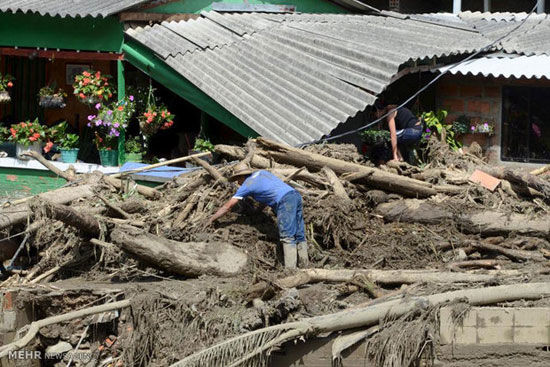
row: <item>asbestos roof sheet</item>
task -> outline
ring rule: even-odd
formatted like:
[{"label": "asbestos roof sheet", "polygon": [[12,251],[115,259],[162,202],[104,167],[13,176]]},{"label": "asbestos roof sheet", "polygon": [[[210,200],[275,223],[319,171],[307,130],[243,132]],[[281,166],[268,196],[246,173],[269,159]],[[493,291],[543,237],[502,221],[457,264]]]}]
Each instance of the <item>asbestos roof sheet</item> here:
[{"label": "asbestos roof sheet", "polygon": [[527,13],[491,13],[469,12],[462,12],[457,16],[462,20],[473,27],[490,40],[496,40],[507,35],[509,32],[513,32],[501,41],[499,46],[504,52],[530,55],[550,55],[550,16],[547,14],[531,14],[529,17]]},{"label": "asbestos roof sheet", "polygon": [[26,13],[37,13],[43,16],[47,15],[51,16],[72,17],[84,17],[88,16],[97,17],[106,17],[120,12],[138,5],[149,2],[148,0],[65,0],[0,0],[0,12],[10,12],[15,13],[19,11]]},{"label": "asbestos roof sheet", "polygon": [[538,79],[545,78],[550,80],[550,56],[544,55],[528,56],[506,55],[492,55],[469,61],[459,65],[450,65],[437,69],[442,72],[448,71],[450,74],[472,75],[476,76],[481,75],[487,77],[491,76],[494,77]]},{"label": "asbestos roof sheet", "polygon": [[388,86],[403,64],[409,61],[471,52],[486,45],[486,39],[477,32],[410,19],[378,16],[325,14],[226,14],[207,12],[194,21],[160,24],[149,27],[130,29],[126,31],[128,35],[152,50],[169,65],[250,127],[263,136],[294,145],[318,139],[329,133],[339,125],[374,103],[376,96]]}]

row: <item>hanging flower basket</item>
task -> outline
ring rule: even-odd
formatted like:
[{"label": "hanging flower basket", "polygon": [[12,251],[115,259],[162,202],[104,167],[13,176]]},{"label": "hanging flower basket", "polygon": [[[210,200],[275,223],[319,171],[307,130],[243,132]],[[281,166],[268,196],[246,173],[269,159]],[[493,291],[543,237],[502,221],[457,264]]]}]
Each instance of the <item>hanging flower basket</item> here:
[{"label": "hanging flower basket", "polygon": [[8,89],[13,87],[13,82],[14,78],[10,75],[8,74],[4,75],[0,74],[0,103],[8,103],[12,100],[8,92]]},{"label": "hanging flower basket", "polygon": [[11,102],[11,96],[10,96],[8,91],[0,91],[0,103],[2,103],[2,104]]},{"label": "hanging flower basket", "polygon": [[147,109],[148,110],[138,117],[140,129],[143,134],[147,136],[151,136],[155,134],[160,130],[164,130],[169,128],[173,126],[174,122],[173,120],[175,116],[169,112],[165,106],[150,105]]},{"label": "hanging flower basket", "polygon": [[81,74],[76,76],[73,86],[73,92],[80,102],[89,104],[90,105],[94,105],[103,101],[109,100],[113,95],[114,89],[110,83],[110,75],[102,75],[100,71],[85,71]]},{"label": "hanging flower basket", "polygon": [[67,107],[63,97],[58,95],[51,95],[49,96],[40,96],[39,101],[39,106],[43,108],[49,108],[54,109],[59,108],[59,109]]}]

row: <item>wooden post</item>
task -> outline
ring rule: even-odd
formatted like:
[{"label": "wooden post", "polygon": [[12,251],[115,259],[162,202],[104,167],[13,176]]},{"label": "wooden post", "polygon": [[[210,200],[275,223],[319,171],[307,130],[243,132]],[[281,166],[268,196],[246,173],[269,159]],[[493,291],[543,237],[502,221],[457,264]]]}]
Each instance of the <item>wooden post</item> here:
[{"label": "wooden post", "polygon": [[[125,88],[126,90],[125,84],[124,65],[122,60],[117,60],[117,85],[118,99],[119,101],[125,98]],[[118,139],[118,161],[120,167],[125,163],[125,132],[126,131],[122,130]]]}]

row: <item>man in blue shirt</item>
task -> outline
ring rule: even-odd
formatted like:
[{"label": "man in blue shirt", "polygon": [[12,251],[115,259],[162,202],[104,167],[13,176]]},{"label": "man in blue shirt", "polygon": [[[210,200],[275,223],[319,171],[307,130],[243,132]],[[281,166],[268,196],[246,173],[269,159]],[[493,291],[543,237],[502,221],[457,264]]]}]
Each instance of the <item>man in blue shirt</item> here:
[{"label": "man in blue shirt", "polygon": [[254,172],[245,164],[241,163],[236,166],[230,179],[238,182],[240,186],[235,195],[218,210],[209,220],[209,225],[230,211],[232,207],[244,198],[249,196],[261,203],[270,206],[276,214],[280,238],[283,244],[284,264],[286,268],[295,269],[297,264],[301,267],[306,267],[308,263],[307,243],[305,237],[302,209],[302,199],[299,193],[293,188],[285,183],[270,172],[262,170]]}]

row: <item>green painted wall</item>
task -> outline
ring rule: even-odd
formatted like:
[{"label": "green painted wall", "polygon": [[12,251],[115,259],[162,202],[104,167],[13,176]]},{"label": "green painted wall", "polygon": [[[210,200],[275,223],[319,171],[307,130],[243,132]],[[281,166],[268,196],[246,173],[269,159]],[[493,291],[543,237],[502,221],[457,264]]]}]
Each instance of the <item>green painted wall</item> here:
[{"label": "green painted wall", "polygon": [[[249,0],[249,4],[265,4],[288,5],[295,5],[298,12],[311,13],[345,13],[346,10],[326,0],[272,0],[268,1],[254,0]],[[214,2],[222,2],[222,0],[196,0],[191,1],[187,0],[182,0],[173,2],[157,7],[146,10],[149,12],[172,13],[199,13],[204,10],[211,10],[211,4]],[[223,0],[226,3],[243,3],[243,0]]]},{"label": "green painted wall", "polygon": [[65,180],[56,176],[49,171],[27,169],[7,168],[0,168],[0,197],[4,198],[8,197],[12,199],[19,197],[24,197],[37,194],[59,188],[66,184]]},{"label": "green painted wall", "polygon": [[173,92],[208,114],[218,120],[245,137],[258,137],[257,133],[237,118],[206,94],[166,64],[151,52],[151,50],[137,43],[128,40],[123,46],[123,50],[126,60],[158,82],[162,84]]},{"label": "green painted wall", "polygon": [[41,16],[37,14],[9,13],[0,13],[0,46],[39,47],[89,51],[120,51],[123,41],[123,27],[116,17],[112,16],[105,18],[94,18],[90,17],[80,18]]}]

